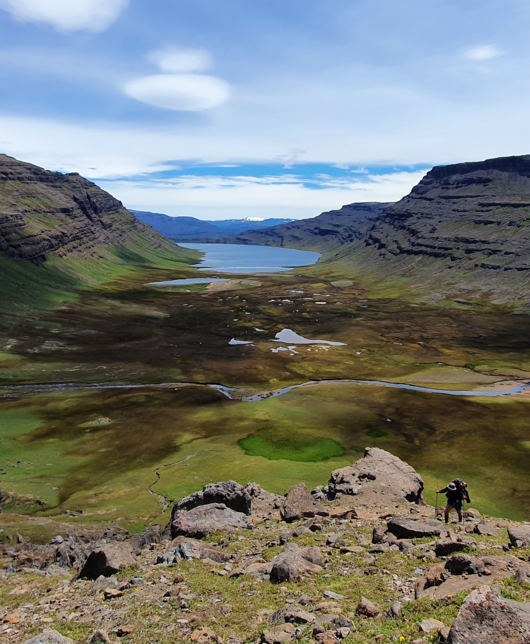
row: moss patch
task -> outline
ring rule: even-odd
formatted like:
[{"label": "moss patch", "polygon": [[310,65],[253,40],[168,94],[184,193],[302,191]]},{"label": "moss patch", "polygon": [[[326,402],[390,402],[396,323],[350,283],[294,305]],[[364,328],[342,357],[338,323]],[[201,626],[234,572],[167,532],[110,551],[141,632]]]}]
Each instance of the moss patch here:
[{"label": "moss patch", "polygon": [[343,456],[344,450],[339,443],[331,439],[297,434],[285,436],[277,436],[271,431],[266,433],[252,434],[238,443],[248,456],[261,456],[270,460],[285,460],[303,462],[321,462],[330,458]]}]

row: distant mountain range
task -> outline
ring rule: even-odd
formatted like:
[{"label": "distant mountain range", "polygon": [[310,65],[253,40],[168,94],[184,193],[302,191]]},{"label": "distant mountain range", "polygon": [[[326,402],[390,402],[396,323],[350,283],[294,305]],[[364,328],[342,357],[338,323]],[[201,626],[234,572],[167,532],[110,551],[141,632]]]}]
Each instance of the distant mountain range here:
[{"label": "distant mountain range", "polygon": [[174,217],[163,214],[143,211],[130,210],[139,220],[147,224],[165,236],[178,241],[213,241],[227,236],[289,223],[295,221],[291,219],[277,219],[273,218],[264,220],[246,219],[234,219],[214,221],[202,220],[192,217],[178,216]]}]

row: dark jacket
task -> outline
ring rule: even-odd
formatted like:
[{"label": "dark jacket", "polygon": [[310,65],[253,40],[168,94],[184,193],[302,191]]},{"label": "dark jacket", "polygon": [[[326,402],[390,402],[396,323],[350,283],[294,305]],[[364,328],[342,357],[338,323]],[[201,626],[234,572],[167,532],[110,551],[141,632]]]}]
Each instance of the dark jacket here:
[{"label": "dark jacket", "polygon": [[451,490],[447,487],[439,491],[441,493],[445,493],[448,501],[453,502],[459,502],[466,501],[467,503],[471,503],[469,495],[466,488],[461,488],[457,487],[455,490]]}]

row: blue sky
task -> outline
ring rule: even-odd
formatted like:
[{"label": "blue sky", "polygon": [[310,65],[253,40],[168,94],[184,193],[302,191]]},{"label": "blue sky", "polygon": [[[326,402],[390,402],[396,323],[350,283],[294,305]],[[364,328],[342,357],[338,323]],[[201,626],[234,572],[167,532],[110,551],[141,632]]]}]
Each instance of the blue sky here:
[{"label": "blue sky", "polygon": [[0,151],[54,170],[77,171],[92,179],[133,208],[212,219],[242,217],[309,217],[354,201],[395,200],[406,194],[432,165],[530,152],[530,38],[530,3],[526,0],[308,0],[253,2],[237,0],[0,0]]}]

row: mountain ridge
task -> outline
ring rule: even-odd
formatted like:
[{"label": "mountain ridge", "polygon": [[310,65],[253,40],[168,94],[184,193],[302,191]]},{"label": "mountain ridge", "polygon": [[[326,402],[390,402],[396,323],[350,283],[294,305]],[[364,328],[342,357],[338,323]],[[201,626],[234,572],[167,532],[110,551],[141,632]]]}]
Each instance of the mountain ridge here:
[{"label": "mountain ridge", "polygon": [[48,171],[5,155],[0,155],[0,267],[3,279],[0,285],[0,295],[4,302],[14,304],[9,310],[10,314],[18,310],[22,301],[25,308],[39,307],[39,301],[45,306],[58,299],[60,293],[72,292],[82,286],[101,284],[134,267],[173,267],[192,262],[197,255],[192,251],[180,248],[151,228],[138,220],[119,201],[90,181],[75,173],[66,174]]},{"label": "mountain ridge", "polygon": [[[283,245],[290,244],[297,248],[326,251],[329,255],[320,261],[354,271],[370,271],[376,274],[408,279],[424,287],[473,292],[499,302],[520,300],[530,304],[530,155],[525,155],[435,167],[404,198],[361,223],[354,218],[349,224],[338,217],[341,212],[348,217],[359,203],[306,220],[297,230],[298,235],[285,236],[286,227],[273,228],[264,233],[248,233],[230,238],[226,242]],[[322,227],[323,222],[335,227],[334,244],[312,233]],[[353,227],[353,235],[347,236],[348,226]]]},{"label": "mountain ridge", "polygon": [[236,234],[250,230],[256,230],[282,224],[293,221],[284,219],[271,219],[257,220],[249,219],[203,220],[192,217],[182,216],[171,216],[161,213],[156,213],[131,209],[130,211],[141,221],[151,226],[156,230],[167,237],[179,241],[194,241],[201,242],[217,240],[231,234]]}]

